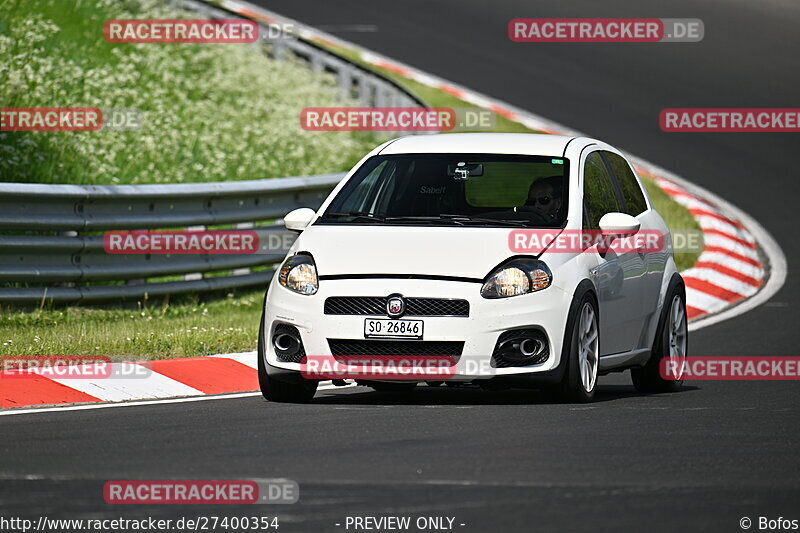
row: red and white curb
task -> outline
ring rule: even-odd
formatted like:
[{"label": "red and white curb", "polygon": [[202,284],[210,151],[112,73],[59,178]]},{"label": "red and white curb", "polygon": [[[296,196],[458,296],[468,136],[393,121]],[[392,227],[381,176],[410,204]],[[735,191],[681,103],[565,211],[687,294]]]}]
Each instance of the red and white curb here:
[{"label": "red and white curb", "polygon": [[[691,212],[703,232],[704,248],[695,265],[682,273],[687,288],[687,311],[691,320],[690,331],[739,315],[766,301],[780,289],[786,278],[786,260],[781,249],[768,232],[746,213],[707,190],[653,164],[628,154],[638,172],[650,175],[665,192]],[[0,408],[76,403],[86,405],[54,409],[85,409],[94,406],[147,404],[149,400],[168,401],[195,401],[224,394],[232,397],[257,396],[256,352],[135,363],[114,363],[111,369],[124,371],[124,365],[141,365],[151,370],[146,378],[115,378],[95,380],[51,378],[43,376],[29,378],[9,377],[0,372]],[[542,117],[380,55],[249,3],[233,0],[222,0],[213,4],[245,17],[270,24],[292,24],[299,37],[355,50],[369,63],[446,92],[538,131],[555,134],[576,135],[580,133]],[[12,409],[0,411],[0,415],[49,411],[39,408],[34,410]],[[324,384],[322,390],[333,386]]]},{"label": "red and white curb", "polygon": [[681,273],[685,281],[687,297],[687,313],[690,320],[720,311],[757,293],[764,283],[765,268],[761,261],[756,240],[742,223],[726,215],[714,205],[691,194],[678,185],[658,176],[655,180],[658,186],[677,202],[685,207],[697,221],[703,233],[704,247],[695,264]]},{"label": "red and white curb", "polygon": [[[255,371],[257,361],[255,352],[236,354],[224,354],[215,356],[149,361],[112,363],[107,378],[52,377],[54,373],[44,370],[34,371],[35,375],[15,375],[0,371],[0,408],[69,403],[123,402],[137,400],[220,394],[258,390],[257,375]],[[83,373],[89,376],[104,374],[92,370],[93,365],[85,365]]]},{"label": "red and white curb", "polygon": [[[82,365],[82,373],[87,376],[107,374],[108,378],[96,378],[54,377],[55,373],[51,370],[34,370],[32,376],[27,373],[23,375],[0,372],[0,416],[28,412],[46,412],[51,409],[38,407],[34,410],[18,409],[24,407],[69,404],[80,404],[74,409],[84,409],[101,404],[133,405],[145,403],[149,400],[182,399],[192,401],[200,397],[211,397],[221,395],[239,397],[260,396],[257,375],[257,353],[253,351],[199,357],[137,362],[110,363],[110,370],[104,367],[105,372],[101,371],[93,364]],[[325,390],[335,387],[328,381],[323,381],[317,390]],[[54,410],[64,410],[63,406]]]}]

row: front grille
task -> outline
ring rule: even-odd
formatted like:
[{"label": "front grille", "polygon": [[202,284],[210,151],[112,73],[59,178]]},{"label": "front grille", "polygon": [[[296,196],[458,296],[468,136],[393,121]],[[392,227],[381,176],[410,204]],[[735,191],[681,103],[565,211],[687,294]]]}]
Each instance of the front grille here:
[{"label": "front grille", "polygon": [[[469,301],[461,299],[431,298],[405,298],[406,306],[405,316],[442,316],[469,317]],[[388,297],[330,297],[326,299],[323,313],[333,315],[378,315],[383,316],[387,315],[386,308]]]},{"label": "front grille", "polygon": [[337,356],[445,356],[460,357],[464,343],[460,341],[395,341],[373,340],[327,339],[332,355]]}]

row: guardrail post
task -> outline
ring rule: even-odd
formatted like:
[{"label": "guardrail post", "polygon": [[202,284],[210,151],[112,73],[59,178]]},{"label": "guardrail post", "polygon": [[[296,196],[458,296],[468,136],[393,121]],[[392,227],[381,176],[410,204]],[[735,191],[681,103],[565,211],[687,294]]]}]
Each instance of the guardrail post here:
[{"label": "guardrail post", "polygon": [[374,85],[372,84],[372,80],[365,76],[362,79],[362,91],[360,95],[360,99],[363,106],[368,107],[374,107]]},{"label": "guardrail post", "polygon": [[350,66],[339,66],[338,73],[339,99],[343,101],[349,101],[352,97],[353,70]]},{"label": "guardrail post", "polygon": [[312,53],[310,56],[310,67],[313,73],[318,74],[322,73],[323,67],[323,61],[321,55]]},{"label": "guardrail post", "polygon": [[276,39],[269,41],[271,44],[272,55],[273,59],[281,61],[285,59],[288,51],[288,46],[284,39]]},{"label": "guardrail post", "polygon": [[[231,271],[231,275],[235,276],[246,275],[252,272],[250,268],[238,268]],[[252,222],[245,222],[241,223],[238,223],[233,226],[237,229],[251,229],[255,227],[255,224]],[[261,253],[260,250],[255,253]]]},{"label": "guardrail post", "polygon": [[[192,273],[188,273],[184,274],[183,279],[186,281],[190,281],[203,279],[203,274],[199,272],[194,272]],[[206,231],[206,225],[197,225],[195,226],[190,226],[186,228],[186,231]]]},{"label": "guardrail post", "polygon": [[375,103],[375,107],[389,107],[389,100],[387,97],[386,92],[384,88],[376,85]]}]

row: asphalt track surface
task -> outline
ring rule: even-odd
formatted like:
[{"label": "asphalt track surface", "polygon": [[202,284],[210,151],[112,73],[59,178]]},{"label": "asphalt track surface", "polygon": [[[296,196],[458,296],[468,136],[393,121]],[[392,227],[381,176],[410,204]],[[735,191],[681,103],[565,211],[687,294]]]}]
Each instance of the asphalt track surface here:
[{"label": "asphalt track surface", "polygon": [[[0,417],[0,514],[130,517],[224,514],[277,514],[283,531],[341,531],[346,515],[454,516],[457,531],[740,531],[739,518],[751,517],[756,531],[758,516],[800,518],[800,411],[797,384],[774,382],[695,382],[680,394],[638,396],[624,373],[601,379],[596,403],[587,406],[551,405],[530,391],[487,392],[469,389],[421,389],[406,398],[354,388],[319,393],[313,405],[272,405],[255,398]],[[769,303],[736,318],[690,334],[691,355],[797,356],[798,278],[793,269],[800,254],[797,232],[797,138],[791,134],[668,134],[658,130],[658,113],[664,107],[796,107],[800,75],[800,3],[789,1],[712,1],[564,2],[431,0],[256,0],[261,5],[387,55],[596,136],[692,180],[744,209],[774,235],[786,254],[789,270],[785,286]],[[252,508],[114,507],[102,504],[100,489],[105,479],[215,478],[287,477],[301,483],[299,504]],[[668,44],[516,44],[506,38],[506,23],[514,17],[699,17],[706,23],[703,43]],[[375,32],[337,32],[355,24],[378,26]]]}]

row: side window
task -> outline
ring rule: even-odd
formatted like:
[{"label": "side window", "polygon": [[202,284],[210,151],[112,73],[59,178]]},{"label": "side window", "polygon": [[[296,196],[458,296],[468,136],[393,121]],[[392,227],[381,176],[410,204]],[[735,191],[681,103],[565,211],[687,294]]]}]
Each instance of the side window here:
[{"label": "side window", "polygon": [[626,205],[626,213],[632,216],[637,216],[646,210],[647,206],[645,198],[634,174],[626,160],[622,157],[611,152],[603,152],[620,186]]},{"label": "side window", "polygon": [[584,166],[584,204],[588,213],[588,223],[584,220],[584,229],[599,229],[599,220],[607,213],[621,211],[612,179],[604,162],[599,152],[595,151],[587,156]]}]

